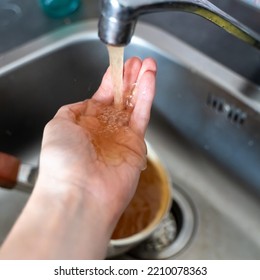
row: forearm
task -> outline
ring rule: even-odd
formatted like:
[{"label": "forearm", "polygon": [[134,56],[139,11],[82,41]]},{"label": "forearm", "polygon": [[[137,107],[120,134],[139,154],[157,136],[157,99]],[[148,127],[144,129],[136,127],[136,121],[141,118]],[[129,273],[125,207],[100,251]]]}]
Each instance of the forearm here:
[{"label": "forearm", "polygon": [[76,188],[72,188],[65,186],[62,192],[53,189],[53,193],[49,191],[49,185],[46,189],[44,184],[48,183],[43,180],[39,180],[32,195],[25,208],[0,250],[0,258],[5,259],[97,259],[104,258],[112,229],[111,228],[111,223],[98,208],[98,204],[85,197],[85,194]]}]

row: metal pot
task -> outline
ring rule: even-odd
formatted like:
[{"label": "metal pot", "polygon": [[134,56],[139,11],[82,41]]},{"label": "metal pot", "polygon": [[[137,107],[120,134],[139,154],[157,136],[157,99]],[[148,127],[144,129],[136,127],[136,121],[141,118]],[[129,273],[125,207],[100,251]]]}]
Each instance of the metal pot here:
[{"label": "metal pot", "polygon": [[159,172],[162,177],[164,182],[163,187],[164,195],[163,202],[158,212],[152,222],[145,228],[141,231],[133,235],[126,238],[118,239],[111,239],[108,246],[107,257],[110,258],[124,253],[128,251],[152,235],[156,229],[157,229],[161,222],[169,212],[172,200],[172,193],[171,195],[172,190],[170,182],[170,177],[168,174],[167,170],[159,158],[157,154],[149,143],[147,143],[147,155],[148,159]]}]

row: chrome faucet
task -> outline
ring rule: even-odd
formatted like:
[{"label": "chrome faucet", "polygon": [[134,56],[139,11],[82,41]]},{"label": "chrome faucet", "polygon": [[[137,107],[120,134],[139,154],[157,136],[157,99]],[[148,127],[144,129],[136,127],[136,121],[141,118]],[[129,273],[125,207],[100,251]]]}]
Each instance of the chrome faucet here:
[{"label": "chrome faucet", "polygon": [[101,17],[100,15],[98,31],[100,39],[106,44],[119,46],[126,45],[129,43],[133,35],[138,16],[148,13],[173,10],[188,12],[199,15],[221,27],[238,38],[255,47],[260,49],[260,35],[250,29],[206,0],[174,0],[170,1],[164,0],[102,0]]}]

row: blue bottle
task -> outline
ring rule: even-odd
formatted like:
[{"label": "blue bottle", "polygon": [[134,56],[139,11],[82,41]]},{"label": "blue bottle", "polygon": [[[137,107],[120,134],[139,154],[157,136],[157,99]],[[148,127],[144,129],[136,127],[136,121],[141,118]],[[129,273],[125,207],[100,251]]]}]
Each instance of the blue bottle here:
[{"label": "blue bottle", "polygon": [[49,16],[55,18],[59,18],[67,16],[77,10],[80,4],[80,0],[39,0],[39,2],[44,12]]}]

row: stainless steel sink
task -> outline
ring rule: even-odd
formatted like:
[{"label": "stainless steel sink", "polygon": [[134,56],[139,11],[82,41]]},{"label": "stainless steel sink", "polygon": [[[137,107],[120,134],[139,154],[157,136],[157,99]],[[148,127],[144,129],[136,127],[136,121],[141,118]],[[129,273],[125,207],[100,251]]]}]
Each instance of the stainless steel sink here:
[{"label": "stainless steel sink", "polygon": [[[139,23],[133,40],[126,50],[126,57],[135,56],[145,57],[152,56],[157,60],[158,67],[157,95],[153,107],[151,120],[146,137],[156,150],[169,169],[172,178],[174,207],[172,211],[176,219],[177,229],[175,238],[168,247],[175,248],[171,253],[163,255],[167,248],[157,254],[157,258],[204,259],[260,259],[260,88],[226,68],[201,54],[179,40],[151,26]],[[34,41],[0,57],[0,150],[17,156],[24,162],[37,166],[43,127],[53,116],[61,105],[92,97],[108,64],[108,55],[105,46],[97,39],[97,21],[89,21],[66,27]],[[29,195],[16,190],[11,191],[0,189],[0,242],[2,242],[28,199]],[[130,253],[120,258],[131,258],[137,254]]]}]

